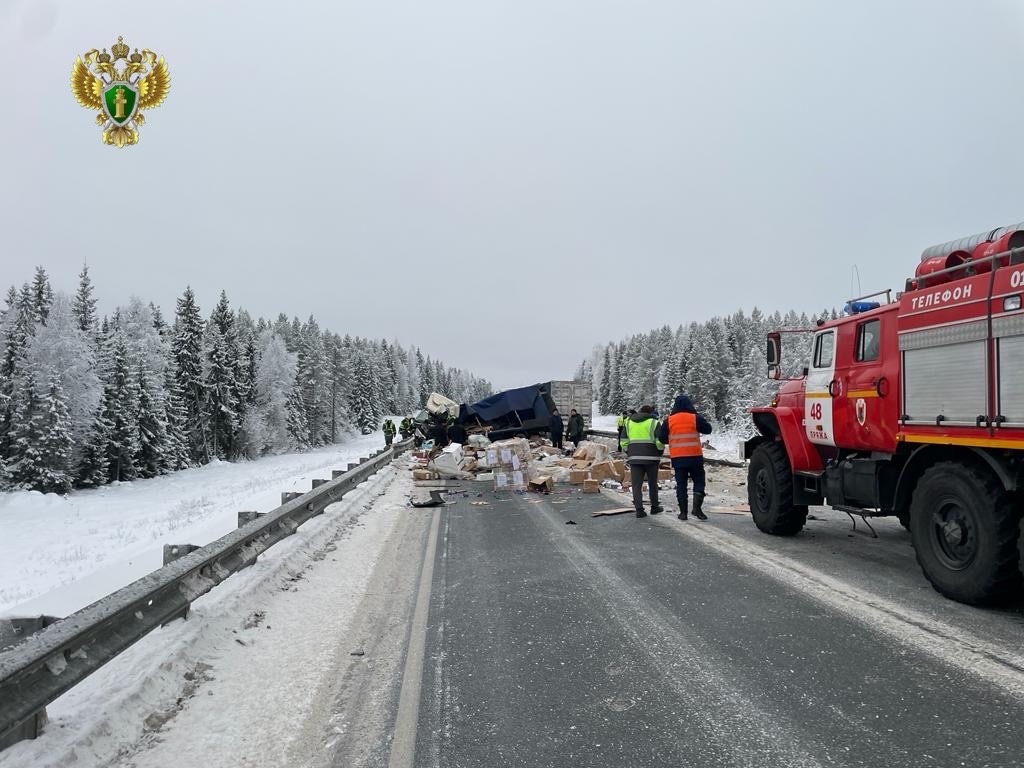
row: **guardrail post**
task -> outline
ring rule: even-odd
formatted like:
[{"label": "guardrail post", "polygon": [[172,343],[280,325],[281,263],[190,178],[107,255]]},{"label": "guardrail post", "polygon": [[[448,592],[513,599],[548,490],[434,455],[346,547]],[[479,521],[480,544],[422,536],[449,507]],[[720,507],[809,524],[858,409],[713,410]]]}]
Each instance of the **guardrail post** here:
[{"label": "guardrail post", "polygon": [[302,493],[298,492],[282,492],[281,497],[281,501],[282,505],[286,504],[291,501],[303,495]]},{"label": "guardrail post", "polygon": [[345,474],[346,470],[333,470],[332,473],[332,480],[336,479],[342,475]]},{"label": "guardrail post", "polygon": [[[186,544],[175,545],[176,544],[172,544],[163,546],[163,565],[165,566],[171,562],[180,558],[196,550],[202,548],[198,545]],[[162,622],[161,626],[167,626],[169,623],[178,619],[186,619],[188,615],[190,603],[185,605],[182,610],[168,617],[166,621]]]},{"label": "guardrail post", "polygon": [[360,457],[359,462],[360,465],[365,463],[369,461],[369,457]]},{"label": "guardrail post", "polygon": [[198,545],[186,544],[175,545],[177,544],[171,544],[163,546],[163,566],[196,550],[202,548]]},{"label": "guardrail post", "polygon": [[266,513],[255,511],[238,511],[237,527],[240,528],[260,518],[264,517]]},{"label": "guardrail post", "polygon": [[0,619],[0,650],[12,647],[24,641],[31,635],[60,620],[58,617],[43,615],[28,617],[11,617]]},{"label": "guardrail post", "polygon": [[0,750],[5,749],[22,740],[29,740],[38,738],[42,734],[44,727],[48,722],[48,718],[45,706],[44,708],[34,713],[28,718],[0,739]]},{"label": "guardrail post", "polygon": [[329,482],[325,479],[312,479],[312,488],[315,489],[320,486]]},{"label": "guardrail post", "polygon": [[357,463],[349,463],[348,466],[348,471],[350,471],[358,467],[360,465]]}]

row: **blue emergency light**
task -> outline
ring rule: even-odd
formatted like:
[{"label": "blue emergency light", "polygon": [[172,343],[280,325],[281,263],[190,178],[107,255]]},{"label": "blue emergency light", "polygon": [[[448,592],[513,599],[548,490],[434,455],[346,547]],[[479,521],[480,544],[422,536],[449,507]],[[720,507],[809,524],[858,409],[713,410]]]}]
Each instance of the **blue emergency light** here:
[{"label": "blue emergency light", "polygon": [[879,308],[880,304],[878,302],[860,301],[854,301],[846,304],[844,308],[844,313],[851,315],[861,313]]}]

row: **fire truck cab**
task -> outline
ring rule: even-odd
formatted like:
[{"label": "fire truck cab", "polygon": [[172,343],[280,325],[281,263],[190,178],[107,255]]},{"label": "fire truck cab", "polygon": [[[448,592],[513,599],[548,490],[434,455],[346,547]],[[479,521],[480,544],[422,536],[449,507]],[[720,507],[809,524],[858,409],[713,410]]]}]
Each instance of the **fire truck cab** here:
[{"label": "fire truck cab", "polygon": [[[795,536],[805,525],[808,506],[825,504],[855,516],[896,516],[910,531],[919,565],[936,590],[953,599],[974,604],[1000,603],[1020,593],[1022,582],[1020,563],[1021,502],[1018,493],[1024,481],[1024,229],[1021,223],[926,249],[916,272],[893,301],[890,291],[849,301],[841,318],[821,324],[813,333],[810,358],[801,376],[785,381],[770,405],[751,409],[758,435],[747,442],[749,504],[754,521],[763,532]],[[781,378],[782,331],[768,335],[767,356],[770,377]]]}]

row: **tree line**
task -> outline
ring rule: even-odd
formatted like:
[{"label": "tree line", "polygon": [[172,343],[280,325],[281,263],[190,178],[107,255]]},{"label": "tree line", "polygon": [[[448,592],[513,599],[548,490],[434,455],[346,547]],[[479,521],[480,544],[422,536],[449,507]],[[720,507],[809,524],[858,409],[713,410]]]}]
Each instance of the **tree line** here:
[{"label": "tree line", "polygon": [[[767,404],[778,389],[778,382],[767,378],[766,357],[766,333],[780,329],[813,329],[818,318],[836,318],[836,310],[826,310],[812,318],[792,311],[767,315],[756,308],[748,314],[740,310],[731,315],[714,317],[706,322],[672,328],[668,326],[595,347],[591,356],[580,364],[576,372],[577,380],[592,381],[601,412],[611,414],[650,404],[655,406],[661,414],[669,414],[676,392],[686,392],[696,407],[719,427],[750,436],[754,430],[747,408]],[[784,338],[783,375],[795,375],[808,360],[811,334],[787,334]]]},{"label": "tree line", "polygon": [[39,266],[31,282],[9,290],[0,320],[0,487],[62,493],[73,489],[154,476],[215,461],[249,458],[331,444],[355,428],[366,434],[378,428],[384,415],[416,411],[435,390],[462,403],[490,395],[490,383],[398,343],[342,335],[321,328],[313,316],[304,322],[281,314],[272,322],[232,308],[224,291],[212,313],[205,318],[190,287],[178,298],[174,318],[167,323],[159,307],[136,298],[100,319],[89,270],[83,267],[74,297],[53,291],[46,271]]}]

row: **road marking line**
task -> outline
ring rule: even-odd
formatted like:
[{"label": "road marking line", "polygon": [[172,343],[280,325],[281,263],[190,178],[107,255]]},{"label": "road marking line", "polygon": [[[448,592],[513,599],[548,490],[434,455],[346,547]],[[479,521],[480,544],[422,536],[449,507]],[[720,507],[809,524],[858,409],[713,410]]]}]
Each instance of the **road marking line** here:
[{"label": "road marking line", "polygon": [[433,516],[421,571],[419,588],[411,626],[410,634],[389,761],[388,768],[411,768],[414,764],[417,725],[419,710],[428,617],[440,518],[440,509],[434,509]]},{"label": "road marking line", "polygon": [[927,653],[941,662],[968,672],[1020,699],[1024,699],[1024,657],[986,641],[964,629],[936,619],[841,580],[728,532],[704,525],[685,524],[667,520],[654,523],[701,542],[744,565],[759,571],[838,612],[890,637],[910,649]]}]

